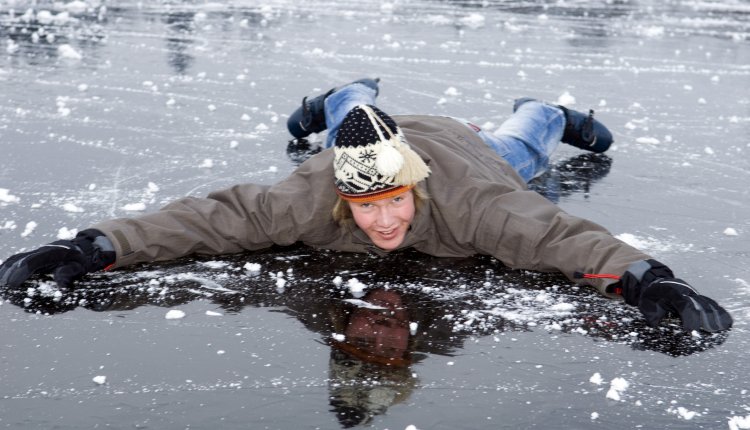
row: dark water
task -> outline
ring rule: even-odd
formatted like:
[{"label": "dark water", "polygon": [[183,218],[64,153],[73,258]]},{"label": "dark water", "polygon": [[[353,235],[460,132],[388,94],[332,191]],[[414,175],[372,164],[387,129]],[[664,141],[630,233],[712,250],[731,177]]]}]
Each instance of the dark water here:
[{"label": "dark water", "polygon": [[[274,429],[366,427],[379,429],[610,428],[750,428],[750,386],[746,372],[750,286],[748,269],[750,112],[750,3],[737,1],[381,2],[279,0],[264,2],[157,2],[69,3],[67,18],[60,4],[35,2],[35,18],[24,14],[31,3],[0,1],[0,92],[0,259],[84,228],[100,219],[138,215],[186,194],[200,195],[241,181],[272,183],[287,175],[304,154],[287,154],[285,120],[303,97],[364,76],[382,77],[380,105],[390,113],[430,113],[465,117],[491,130],[508,117],[514,97],[531,96],[593,109],[613,131],[618,144],[605,156],[590,156],[562,147],[552,171],[532,185],[570,212],[596,221],[663,262],[732,312],[736,326],[726,334],[696,337],[679,332],[674,321],[656,330],[646,327],[635,309],[607,300],[556,275],[508,270],[491,258],[452,260],[407,253],[383,259],[294,248],[146,266],[92,276],[74,290],[60,290],[45,280],[35,280],[20,290],[0,292],[0,425],[9,428],[269,428]],[[390,348],[375,353],[363,331],[375,320]],[[361,341],[354,350],[337,341],[343,335]],[[184,318],[166,319],[168,311],[182,310]],[[390,357],[391,366],[378,365],[378,357]],[[260,271],[247,271],[247,263],[260,264]]]}]

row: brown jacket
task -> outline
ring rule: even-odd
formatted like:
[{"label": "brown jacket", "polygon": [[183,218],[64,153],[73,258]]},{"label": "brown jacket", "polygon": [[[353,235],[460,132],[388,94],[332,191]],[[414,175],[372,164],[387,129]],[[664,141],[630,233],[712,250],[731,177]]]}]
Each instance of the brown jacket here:
[{"label": "brown jacket", "polygon": [[[526,185],[509,164],[497,155],[469,128],[451,118],[428,116],[395,116],[409,143],[428,163],[433,173],[423,184],[430,196],[429,203],[418,211],[401,248],[411,248],[434,256],[463,257],[479,254],[492,255],[510,267],[541,271],[560,271],[573,281],[573,272],[623,274],[630,264],[650,257],[615,238],[599,225],[570,215],[537,193],[527,190]],[[331,211],[337,197],[333,185],[333,150],[325,150],[305,162],[287,178],[274,185],[243,184],[209,194],[207,198],[188,197],[169,204],[157,212],[134,218],[109,220],[93,226],[105,233],[115,246],[117,256],[116,267],[145,262],[168,260],[195,253],[214,255],[266,248],[274,244],[285,245],[301,242],[314,247],[345,251],[382,253],[356,225],[343,227],[333,222]],[[602,292],[613,280],[586,280]]]}]

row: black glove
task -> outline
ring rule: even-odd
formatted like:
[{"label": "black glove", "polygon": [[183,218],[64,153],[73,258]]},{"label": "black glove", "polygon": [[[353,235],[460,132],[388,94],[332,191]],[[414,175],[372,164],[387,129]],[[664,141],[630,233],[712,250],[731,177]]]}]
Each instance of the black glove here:
[{"label": "black glove", "polygon": [[642,273],[633,273],[626,271],[620,281],[625,302],[638,307],[645,317],[648,324],[653,327],[657,326],[664,317],[670,312],[681,317],[683,329],[687,331],[702,329],[709,332],[715,332],[730,328],[733,322],[731,316],[717,303],[708,297],[701,295],[683,280],[674,278],[672,271],[666,266],[654,260],[643,261],[645,271],[637,270]]},{"label": "black glove", "polygon": [[94,229],[88,229],[80,232],[73,240],[62,240],[56,241],[29,252],[13,255],[0,265],[0,287],[16,288],[22,284],[30,277],[35,274],[52,273],[55,281],[60,287],[67,287],[87,273],[103,269],[115,261],[115,253],[111,243],[102,232]]}]

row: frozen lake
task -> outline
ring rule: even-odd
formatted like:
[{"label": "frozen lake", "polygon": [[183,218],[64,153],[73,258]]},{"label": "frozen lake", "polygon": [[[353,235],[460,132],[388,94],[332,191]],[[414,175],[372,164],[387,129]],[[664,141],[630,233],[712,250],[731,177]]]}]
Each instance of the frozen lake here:
[{"label": "frozen lake", "polygon": [[[388,113],[425,113],[463,117],[492,130],[509,116],[514,98],[530,96],[595,111],[612,130],[617,144],[603,157],[590,157],[571,147],[560,148],[555,169],[533,185],[570,213],[599,222],[617,236],[654,256],[731,312],[736,323],[729,333],[696,337],[681,333],[674,324],[648,329],[637,310],[573,286],[561,276],[509,270],[490,257],[448,261],[408,252],[383,259],[294,248],[138,267],[92,276],[75,289],[64,290],[38,279],[15,291],[0,291],[0,428],[278,429],[367,427],[377,429],[618,428],[750,429],[750,388],[746,352],[750,347],[750,248],[750,1],[706,1],[365,1],[69,2],[0,0],[0,259],[70,235],[102,219],[140,215],[187,194],[199,196],[241,182],[274,183],[291,172],[304,154],[287,154],[286,119],[304,97],[365,76],[382,78],[379,103]],[[409,340],[404,366],[386,369],[346,355],[335,341],[383,293],[397,307],[399,333]]]}]

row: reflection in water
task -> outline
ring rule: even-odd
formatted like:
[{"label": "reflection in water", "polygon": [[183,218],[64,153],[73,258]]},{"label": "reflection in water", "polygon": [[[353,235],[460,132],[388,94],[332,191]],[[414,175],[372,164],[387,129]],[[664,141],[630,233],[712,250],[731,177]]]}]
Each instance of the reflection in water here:
[{"label": "reflection in water", "polygon": [[166,14],[163,18],[164,23],[167,24],[167,35],[166,39],[167,51],[167,62],[178,74],[185,74],[196,59],[189,52],[193,44],[194,20],[195,13],[186,11],[173,11]]},{"label": "reflection in water", "polygon": [[587,199],[592,184],[604,178],[611,171],[612,159],[605,154],[583,153],[557,163],[542,175],[532,180],[529,184],[529,188],[541,194],[550,200],[556,203],[562,198],[577,193],[582,193]]},{"label": "reflection in water", "polygon": [[[437,258],[410,251],[374,258],[295,246],[221,257],[221,261],[189,258],[166,264],[138,266],[128,270],[95,274],[71,290],[60,290],[48,281],[27,282],[21,290],[0,292],[0,298],[31,312],[54,314],[82,307],[97,311],[127,310],[150,305],[172,307],[199,299],[215,302],[228,313],[240,312],[247,307],[272,307],[293,316],[330,347],[328,378],[330,406],[341,426],[347,428],[366,424],[393,405],[405,401],[416,388],[418,381],[411,367],[430,356],[450,355],[461,348],[467,338],[509,331],[550,330],[551,340],[558,333],[584,333],[589,337],[674,356],[694,354],[724,343],[728,333],[720,333],[696,339],[680,330],[678,319],[654,329],[647,326],[636,309],[602,297],[592,290],[564,287],[570,284],[559,275],[510,270],[489,257],[459,259]],[[354,277],[368,286],[366,294],[358,299],[345,283],[334,280],[339,276]],[[263,266],[263,274],[248,272],[242,269],[249,259]],[[572,311],[557,313],[549,311],[559,303],[568,303]],[[279,289],[275,278],[285,276],[285,287]]]},{"label": "reflection in water", "polygon": [[337,418],[345,429],[367,423],[376,415],[385,413],[388,407],[407,398],[416,383],[416,379],[409,368],[413,343],[410,349],[410,321],[408,311],[404,306],[401,294],[395,290],[376,289],[367,294],[353,311],[333,313],[334,327],[342,329],[330,341],[332,348],[330,362],[330,403]]},{"label": "reflection in water", "polygon": [[55,62],[61,57],[77,58],[84,54],[93,56],[106,36],[102,23],[106,22],[106,8],[102,6],[71,10],[67,10],[58,4],[51,4],[44,7],[30,7],[22,13],[15,13],[12,9],[0,15],[0,38],[3,42],[2,49],[8,54],[11,62],[24,61],[31,65],[44,65]]}]

